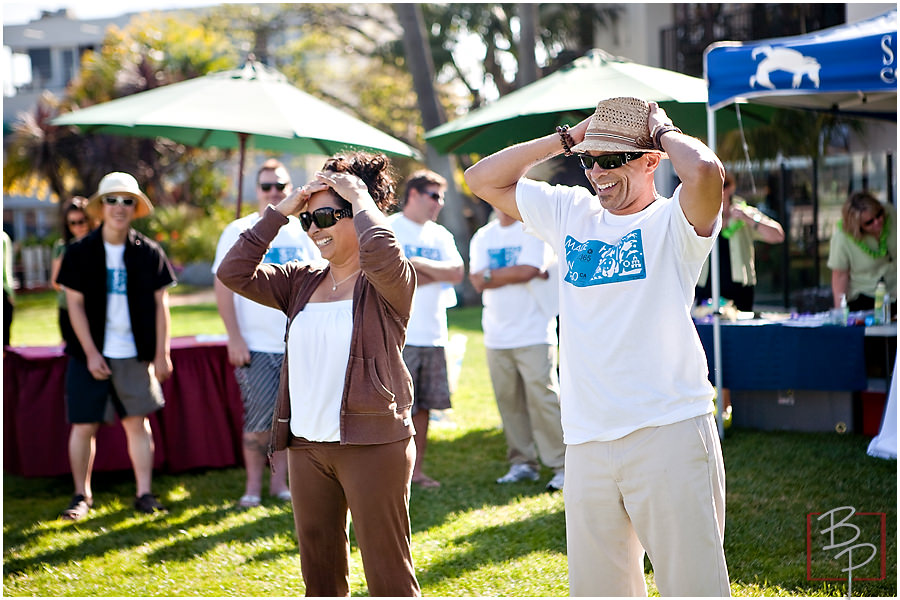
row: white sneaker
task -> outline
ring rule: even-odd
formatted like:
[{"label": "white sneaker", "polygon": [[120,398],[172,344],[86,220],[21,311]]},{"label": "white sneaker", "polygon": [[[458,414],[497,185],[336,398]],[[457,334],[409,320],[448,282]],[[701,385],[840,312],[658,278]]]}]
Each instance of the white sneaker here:
[{"label": "white sneaker", "polygon": [[537,481],[539,477],[538,471],[532,467],[526,464],[513,464],[507,474],[495,481],[500,484],[516,482],[526,480]]},{"label": "white sneaker", "polygon": [[559,471],[553,476],[546,486],[547,491],[558,491],[563,489],[564,483],[564,471]]}]

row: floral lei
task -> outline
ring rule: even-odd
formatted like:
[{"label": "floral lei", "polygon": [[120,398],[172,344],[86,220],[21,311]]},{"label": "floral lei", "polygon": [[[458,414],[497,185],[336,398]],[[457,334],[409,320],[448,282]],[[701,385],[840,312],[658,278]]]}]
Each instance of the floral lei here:
[{"label": "floral lei", "polygon": [[[889,215],[885,213],[885,221],[881,232],[877,251],[872,249],[861,239],[856,239],[853,235],[848,235],[848,238],[866,253],[874,258],[880,258],[887,255],[887,249],[889,230],[888,226],[889,222]],[[839,220],[838,224],[843,231],[843,225],[842,220]]]}]

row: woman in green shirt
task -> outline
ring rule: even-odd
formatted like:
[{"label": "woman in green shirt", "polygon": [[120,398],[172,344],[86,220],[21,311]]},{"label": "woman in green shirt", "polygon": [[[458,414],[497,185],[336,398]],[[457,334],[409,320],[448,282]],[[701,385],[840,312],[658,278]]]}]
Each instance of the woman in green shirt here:
[{"label": "woman in green shirt", "polygon": [[842,207],[842,217],[836,224],[831,240],[828,262],[828,266],[832,271],[832,288],[835,307],[840,307],[841,297],[845,294],[850,311],[871,310],[874,306],[875,288],[879,280],[884,279],[887,292],[896,301],[897,267],[895,263],[897,247],[896,211],[893,206],[882,204],[867,191],[853,193]]}]

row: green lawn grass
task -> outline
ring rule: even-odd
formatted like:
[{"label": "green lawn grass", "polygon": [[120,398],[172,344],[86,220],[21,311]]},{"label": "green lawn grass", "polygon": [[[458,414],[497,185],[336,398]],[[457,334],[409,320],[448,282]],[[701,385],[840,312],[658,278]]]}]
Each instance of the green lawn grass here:
[{"label": "green lawn grass", "polygon": [[[29,479],[4,474],[3,534],[4,596],[295,596],[304,593],[290,508],[267,497],[261,507],[244,511],[233,508],[243,489],[244,475],[238,468],[155,476],[154,487],[170,510],[169,515],[136,515],[130,505],[134,485],[129,472],[95,474],[96,507],[87,520],[70,524],[56,519],[72,492],[69,477]],[[450,310],[451,333],[464,333],[469,340],[453,408],[431,426],[426,470],[444,483],[439,490],[412,489],[411,510],[413,557],[425,596],[563,596],[568,595],[563,495],[542,490],[551,473],[544,469],[540,483],[494,484],[494,479],[506,472],[505,445],[487,371],[478,308]],[[851,505],[861,512],[886,513],[886,580],[853,582],[854,595],[896,597],[897,548],[896,463],[866,456],[867,437],[847,434],[751,431],[733,427],[723,442],[728,484],[726,550],[734,596],[838,596],[846,594],[846,583],[807,581],[807,515]],[[213,304],[172,307],[173,331],[180,335],[223,332]],[[27,297],[19,306],[13,344],[38,344],[48,334],[32,320],[35,314],[56,316],[51,295],[42,301]],[[352,546],[351,587],[353,595],[367,595],[358,548]],[[651,594],[656,594],[648,561],[647,579]],[[814,538],[813,550],[824,543]]]}]

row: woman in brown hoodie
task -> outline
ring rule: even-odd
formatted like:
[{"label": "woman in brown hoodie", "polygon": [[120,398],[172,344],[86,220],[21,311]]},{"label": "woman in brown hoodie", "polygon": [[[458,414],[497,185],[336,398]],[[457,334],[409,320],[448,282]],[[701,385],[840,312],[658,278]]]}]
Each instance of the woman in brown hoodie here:
[{"label": "woman in brown hoodie", "polygon": [[[284,311],[288,317],[284,364],[272,432],[272,450],[288,448],[289,479],[304,582],[307,596],[348,596],[349,509],[371,596],[420,596],[411,556],[408,506],[411,475],[415,457],[411,416],[412,382],[401,356],[416,283],[414,268],[404,256],[382,211],[396,202],[388,157],[359,152],[329,159],[313,181],[295,190],[275,207],[269,206],[256,226],[244,232],[219,267],[217,275],[226,286],[252,300]],[[268,245],[290,214],[297,214],[327,263],[264,264]]]}]

